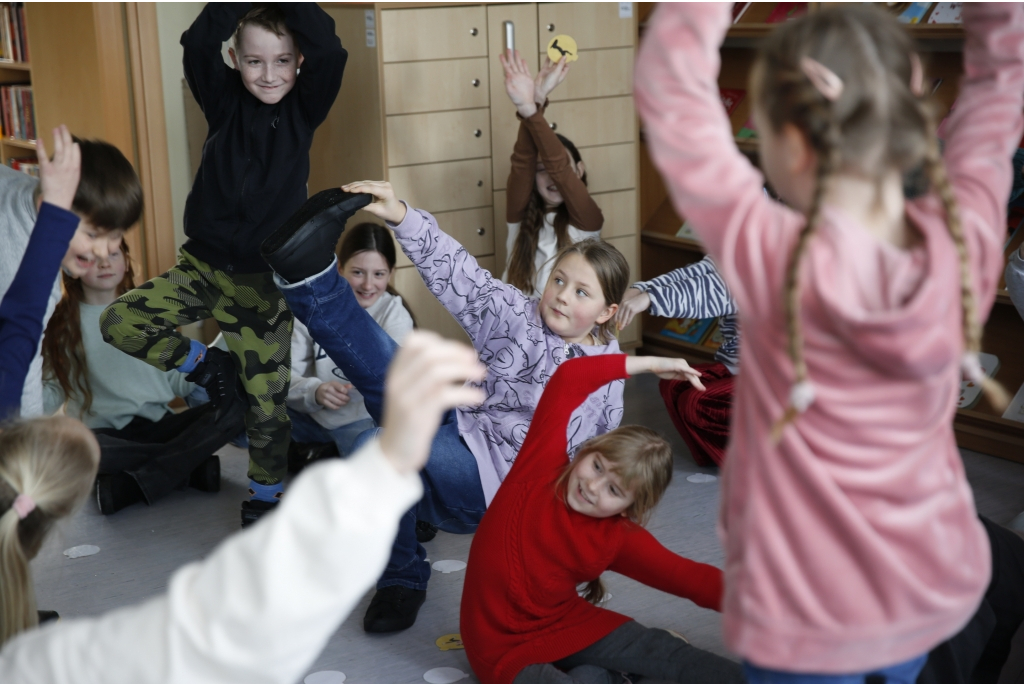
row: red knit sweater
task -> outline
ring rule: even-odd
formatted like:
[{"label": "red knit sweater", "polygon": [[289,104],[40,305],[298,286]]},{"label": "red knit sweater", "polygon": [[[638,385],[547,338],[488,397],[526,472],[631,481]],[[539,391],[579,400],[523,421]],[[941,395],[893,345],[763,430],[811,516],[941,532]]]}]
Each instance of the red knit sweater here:
[{"label": "red knit sweater", "polygon": [[650,533],[623,517],[595,518],[573,512],[555,490],[555,482],[566,465],[566,434],[569,417],[588,395],[610,381],[625,378],[625,354],[575,358],[563,363],[551,379],[541,399],[521,451],[478,528],[470,552],[461,607],[461,632],[469,661],[481,682],[509,682],[529,664],[554,662],[588,647],[631,619],[623,615],[594,606],[577,595],[576,585],[596,579],[608,568],[656,588],[688,599],[701,606],[718,610],[722,591],[721,570],[680,557],[659,544]]}]

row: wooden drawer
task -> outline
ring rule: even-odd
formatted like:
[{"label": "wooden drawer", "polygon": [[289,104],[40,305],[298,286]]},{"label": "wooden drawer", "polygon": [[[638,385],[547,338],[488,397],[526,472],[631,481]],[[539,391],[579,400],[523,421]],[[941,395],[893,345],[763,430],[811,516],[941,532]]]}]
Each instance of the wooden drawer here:
[{"label": "wooden drawer", "polygon": [[[613,245],[625,256],[630,268],[630,284],[641,279],[638,256],[638,237],[634,235],[607,239],[607,242]],[[620,346],[625,347],[633,347],[639,344],[641,337],[641,324],[642,316],[636,316],[631,324],[627,328],[620,332],[618,337]]]},{"label": "wooden drawer", "polygon": [[478,109],[391,116],[387,117],[387,144],[389,165],[394,166],[486,157],[491,155],[490,127],[490,109]]},{"label": "wooden drawer", "polygon": [[[451,236],[466,248],[469,253],[476,257],[494,254],[495,248],[494,238],[493,213],[491,207],[482,207],[472,209],[434,214],[440,229]],[[396,267],[411,266],[411,262],[396,244],[397,254]]]},{"label": "wooden drawer", "polygon": [[614,192],[594,194],[592,197],[602,211],[605,220],[602,230],[602,237],[606,240],[622,236],[639,234],[638,224],[636,190],[626,190]]},{"label": "wooden drawer", "polygon": [[[417,270],[413,266],[396,269],[393,279],[394,286],[413,312],[418,328],[434,331],[447,338],[469,343],[469,339],[461,327],[427,288]],[[494,259],[492,255],[478,259],[479,266],[494,273]]]},{"label": "wooden drawer", "polygon": [[[549,101],[554,102],[568,100],[626,95],[632,93],[635,48],[631,47],[586,51],[580,53],[578,61],[574,62],[567,79],[550,94]],[[540,57],[541,64],[547,53],[542,53]]]},{"label": "wooden drawer", "polygon": [[618,190],[636,188],[636,149],[634,143],[628,143],[581,149],[580,153],[586,164],[588,179],[588,189],[592,194]]},{"label": "wooden drawer", "polygon": [[487,37],[485,8],[481,6],[387,10],[381,11],[381,37],[383,62],[393,62],[487,56]]},{"label": "wooden drawer", "polygon": [[385,114],[390,115],[489,107],[488,67],[486,58],[436,62],[411,62],[384,65]]},{"label": "wooden drawer", "polygon": [[425,209],[433,213],[476,207],[489,207],[492,201],[490,158],[393,168],[389,168],[389,178],[399,198],[404,200],[411,206]]},{"label": "wooden drawer", "polygon": [[544,118],[554,130],[570,139],[578,148],[628,142],[634,141],[636,134],[635,114],[632,96],[623,97],[566,101],[549,104]]},{"label": "wooden drawer", "polygon": [[538,19],[539,47],[545,50],[552,37],[561,34],[567,34],[573,36],[580,51],[603,48],[633,46],[635,38],[635,27],[633,18],[620,19],[618,15],[618,3],[603,2],[579,3],[542,3],[538,5]]}]

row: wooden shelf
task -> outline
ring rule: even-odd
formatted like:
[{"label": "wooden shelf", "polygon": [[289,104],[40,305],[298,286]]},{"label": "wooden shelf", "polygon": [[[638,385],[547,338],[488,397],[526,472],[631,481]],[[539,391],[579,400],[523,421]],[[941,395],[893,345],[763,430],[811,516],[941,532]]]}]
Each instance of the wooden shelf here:
[{"label": "wooden shelf", "polygon": [[37,149],[36,141],[32,140],[23,140],[12,138],[0,138],[0,144],[5,146],[34,151]]},{"label": "wooden shelf", "polygon": [[0,60],[0,69],[20,71],[30,71],[30,63],[26,62],[22,62],[4,61]]}]

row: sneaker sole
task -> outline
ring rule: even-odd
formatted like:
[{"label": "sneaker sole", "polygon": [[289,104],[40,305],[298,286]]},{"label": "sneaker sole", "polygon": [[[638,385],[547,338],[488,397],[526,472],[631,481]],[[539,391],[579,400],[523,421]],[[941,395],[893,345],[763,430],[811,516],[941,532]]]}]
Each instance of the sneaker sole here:
[{"label": "sneaker sole", "polygon": [[[305,242],[307,237],[341,215],[350,214],[372,202],[373,197],[366,193],[352,194],[336,189],[328,189],[313,196],[278,229],[265,240],[260,247],[261,255],[265,258],[287,259]],[[293,237],[296,248],[285,252],[280,251]]]}]

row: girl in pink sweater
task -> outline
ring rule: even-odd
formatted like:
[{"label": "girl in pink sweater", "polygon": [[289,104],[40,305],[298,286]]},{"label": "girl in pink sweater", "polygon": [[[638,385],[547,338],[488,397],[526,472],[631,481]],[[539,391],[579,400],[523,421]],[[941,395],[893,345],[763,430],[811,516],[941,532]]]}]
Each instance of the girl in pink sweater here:
[{"label": "girl in pink sweater", "polygon": [[[654,160],[665,178],[677,210],[693,223],[735,296],[750,343],[742,348],[731,443],[725,466],[720,522],[726,554],[723,618],[726,644],[745,659],[750,682],[859,682],[873,672],[899,682],[913,682],[928,650],[961,628],[977,607],[990,575],[990,554],[955,443],[952,426],[961,368],[977,379],[981,326],[992,305],[1000,272],[1005,205],[1011,185],[1010,156],[1021,136],[1024,83],[1024,12],[1019,5],[964,5],[964,80],[941,157],[918,57],[907,34],[885,13],[867,6],[839,6],[779,26],[763,43],[751,80],[763,169],[788,208],[764,197],[762,175],[737,150],[718,94],[719,46],[731,22],[728,4],[662,4],[651,19],[636,67],[636,96]],[[927,194],[905,202],[901,182],[904,173],[922,168],[931,184]]]}]

